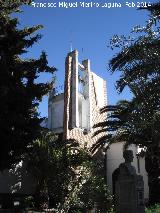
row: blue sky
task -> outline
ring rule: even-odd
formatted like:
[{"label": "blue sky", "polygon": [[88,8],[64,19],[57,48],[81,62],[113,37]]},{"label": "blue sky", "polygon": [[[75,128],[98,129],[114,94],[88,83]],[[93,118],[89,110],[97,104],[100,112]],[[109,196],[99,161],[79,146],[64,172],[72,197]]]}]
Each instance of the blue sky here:
[{"label": "blue sky", "polygon": [[[115,52],[107,47],[112,36],[116,34],[121,35],[129,35],[133,26],[141,24],[143,25],[147,19],[148,15],[147,11],[140,11],[135,7],[129,7],[125,5],[126,1],[122,0],[114,2],[121,3],[122,7],[118,8],[114,7],[110,8],[104,8],[100,7],[96,8],[83,8],[79,6],[80,0],[67,0],[66,3],[73,3],[77,2],[78,6],[77,8],[62,8],[57,6],[56,8],[28,7],[30,6],[23,7],[23,13],[18,15],[20,24],[20,27],[42,24],[44,28],[38,32],[43,35],[42,39],[29,50],[27,57],[37,58],[42,50],[45,50],[48,56],[49,65],[54,65],[58,70],[56,74],[57,78],[57,84],[62,86],[64,78],[64,68],[65,58],[70,49],[70,41],[72,40],[73,49],[77,49],[79,52],[79,59],[81,60],[87,58],[91,59],[91,68],[95,73],[103,78],[107,81],[107,86],[108,100],[109,104],[115,104],[120,99],[127,99],[131,96],[129,91],[125,91],[119,96],[115,89],[115,84],[118,74],[111,75],[107,70],[108,61],[112,58]],[[40,103],[39,111],[42,116],[47,116],[47,112],[48,108],[47,104],[48,98],[44,96],[42,103]],[[36,3],[54,3],[58,4],[64,0],[37,0]],[[40,80],[46,81],[51,79],[51,76],[44,74],[46,75],[40,76]],[[108,3],[113,1],[105,0],[93,0],[92,3]],[[135,3],[136,6],[138,1],[128,1]],[[86,0],[83,2],[92,2]]]}]

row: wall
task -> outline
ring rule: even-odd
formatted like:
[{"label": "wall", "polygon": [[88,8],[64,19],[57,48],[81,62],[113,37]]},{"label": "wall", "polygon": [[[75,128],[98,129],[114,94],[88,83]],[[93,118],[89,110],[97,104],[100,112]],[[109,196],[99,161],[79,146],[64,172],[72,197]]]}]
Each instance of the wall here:
[{"label": "wall", "polygon": [[64,106],[64,96],[65,95],[61,94],[59,95],[58,95],[54,97],[53,96],[51,100],[49,100],[49,111],[48,124],[48,128],[54,130],[56,132],[62,132],[63,130],[63,122]]},{"label": "wall", "polygon": [[88,97],[86,100],[83,95],[79,93],[78,102],[79,119],[79,128],[85,129],[89,130],[89,101]]},{"label": "wall", "polygon": [[144,191],[144,197],[146,200],[147,203],[149,194],[148,179],[148,174],[145,169],[145,158],[140,157],[139,163],[140,167],[140,174],[143,174],[144,186],[145,190]]},{"label": "wall", "polygon": [[101,108],[105,106],[106,104],[106,87],[105,82],[102,78],[98,76],[94,73],[92,72],[94,83],[96,96],[97,106]]}]

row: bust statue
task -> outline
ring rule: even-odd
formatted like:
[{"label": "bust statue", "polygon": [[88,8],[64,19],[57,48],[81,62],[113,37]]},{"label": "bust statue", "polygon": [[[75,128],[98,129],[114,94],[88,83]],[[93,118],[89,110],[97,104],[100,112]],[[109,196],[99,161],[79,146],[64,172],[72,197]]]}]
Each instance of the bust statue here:
[{"label": "bust statue", "polygon": [[133,162],[133,157],[134,159],[133,152],[132,150],[125,150],[123,153],[123,157],[125,160],[125,162],[120,164],[120,167],[119,167],[121,171],[124,175],[136,175],[136,171],[134,166],[131,165],[131,162]]},{"label": "bust statue", "polygon": [[134,159],[133,152],[132,150],[125,150],[123,153],[123,158],[125,159],[125,163],[129,163],[133,162],[133,157]]},{"label": "bust statue", "polygon": [[133,151],[131,150],[126,150],[123,152],[123,156],[125,160],[125,162],[121,163],[119,167],[119,172],[118,177],[115,183],[115,204],[116,212],[121,213],[145,213],[144,202],[144,185],[143,178],[141,175],[137,175],[136,172],[135,168],[131,164],[133,161],[134,156],[133,155]]}]

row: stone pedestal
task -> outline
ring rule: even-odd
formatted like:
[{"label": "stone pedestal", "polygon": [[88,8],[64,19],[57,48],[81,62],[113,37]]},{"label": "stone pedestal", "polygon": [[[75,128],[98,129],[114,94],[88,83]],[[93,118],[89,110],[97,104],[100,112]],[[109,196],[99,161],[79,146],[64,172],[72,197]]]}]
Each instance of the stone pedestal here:
[{"label": "stone pedestal", "polygon": [[[137,175],[135,169],[131,164],[131,159],[129,159],[129,160],[125,158],[125,162],[119,165],[119,173],[118,178],[115,184],[115,197],[116,213],[143,213],[145,212],[144,203],[144,188],[143,177],[139,175]],[[131,150],[127,150],[128,154],[131,154],[132,151]],[[132,160],[133,160],[133,155],[131,156]],[[124,156],[126,154],[125,152]]]}]

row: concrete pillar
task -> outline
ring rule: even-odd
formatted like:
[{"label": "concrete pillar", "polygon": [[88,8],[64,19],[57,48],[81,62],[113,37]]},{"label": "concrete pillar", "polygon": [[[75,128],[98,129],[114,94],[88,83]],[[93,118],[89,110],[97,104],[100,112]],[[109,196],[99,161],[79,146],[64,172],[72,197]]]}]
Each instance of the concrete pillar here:
[{"label": "concrete pillar", "polygon": [[66,58],[65,67],[65,75],[64,94],[64,136],[63,134],[64,139],[68,139],[68,131],[71,129],[79,126],[78,104],[78,52],[79,51],[75,50],[74,51],[68,54]]},{"label": "concrete pillar", "polygon": [[88,125],[89,129],[92,128],[93,124],[92,117],[92,99],[91,84],[91,71],[90,64],[90,60],[87,59],[87,60],[82,61],[83,66],[84,64],[86,74],[87,76],[87,85],[85,85],[89,88],[86,88],[86,92],[89,94],[87,94],[89,103],[89,113],[88,117],[89,115],[89,120]]},{"label": "concrete pillar", "polygon": [[72,109],[71,111],[72,115],[72,128],[77,127],[79,127],[79,121],[78,104],[78,51],[76,50],[74,51],[70,54],[72,58],[71,75],[71,91],[72,107],[71,105]]}]

